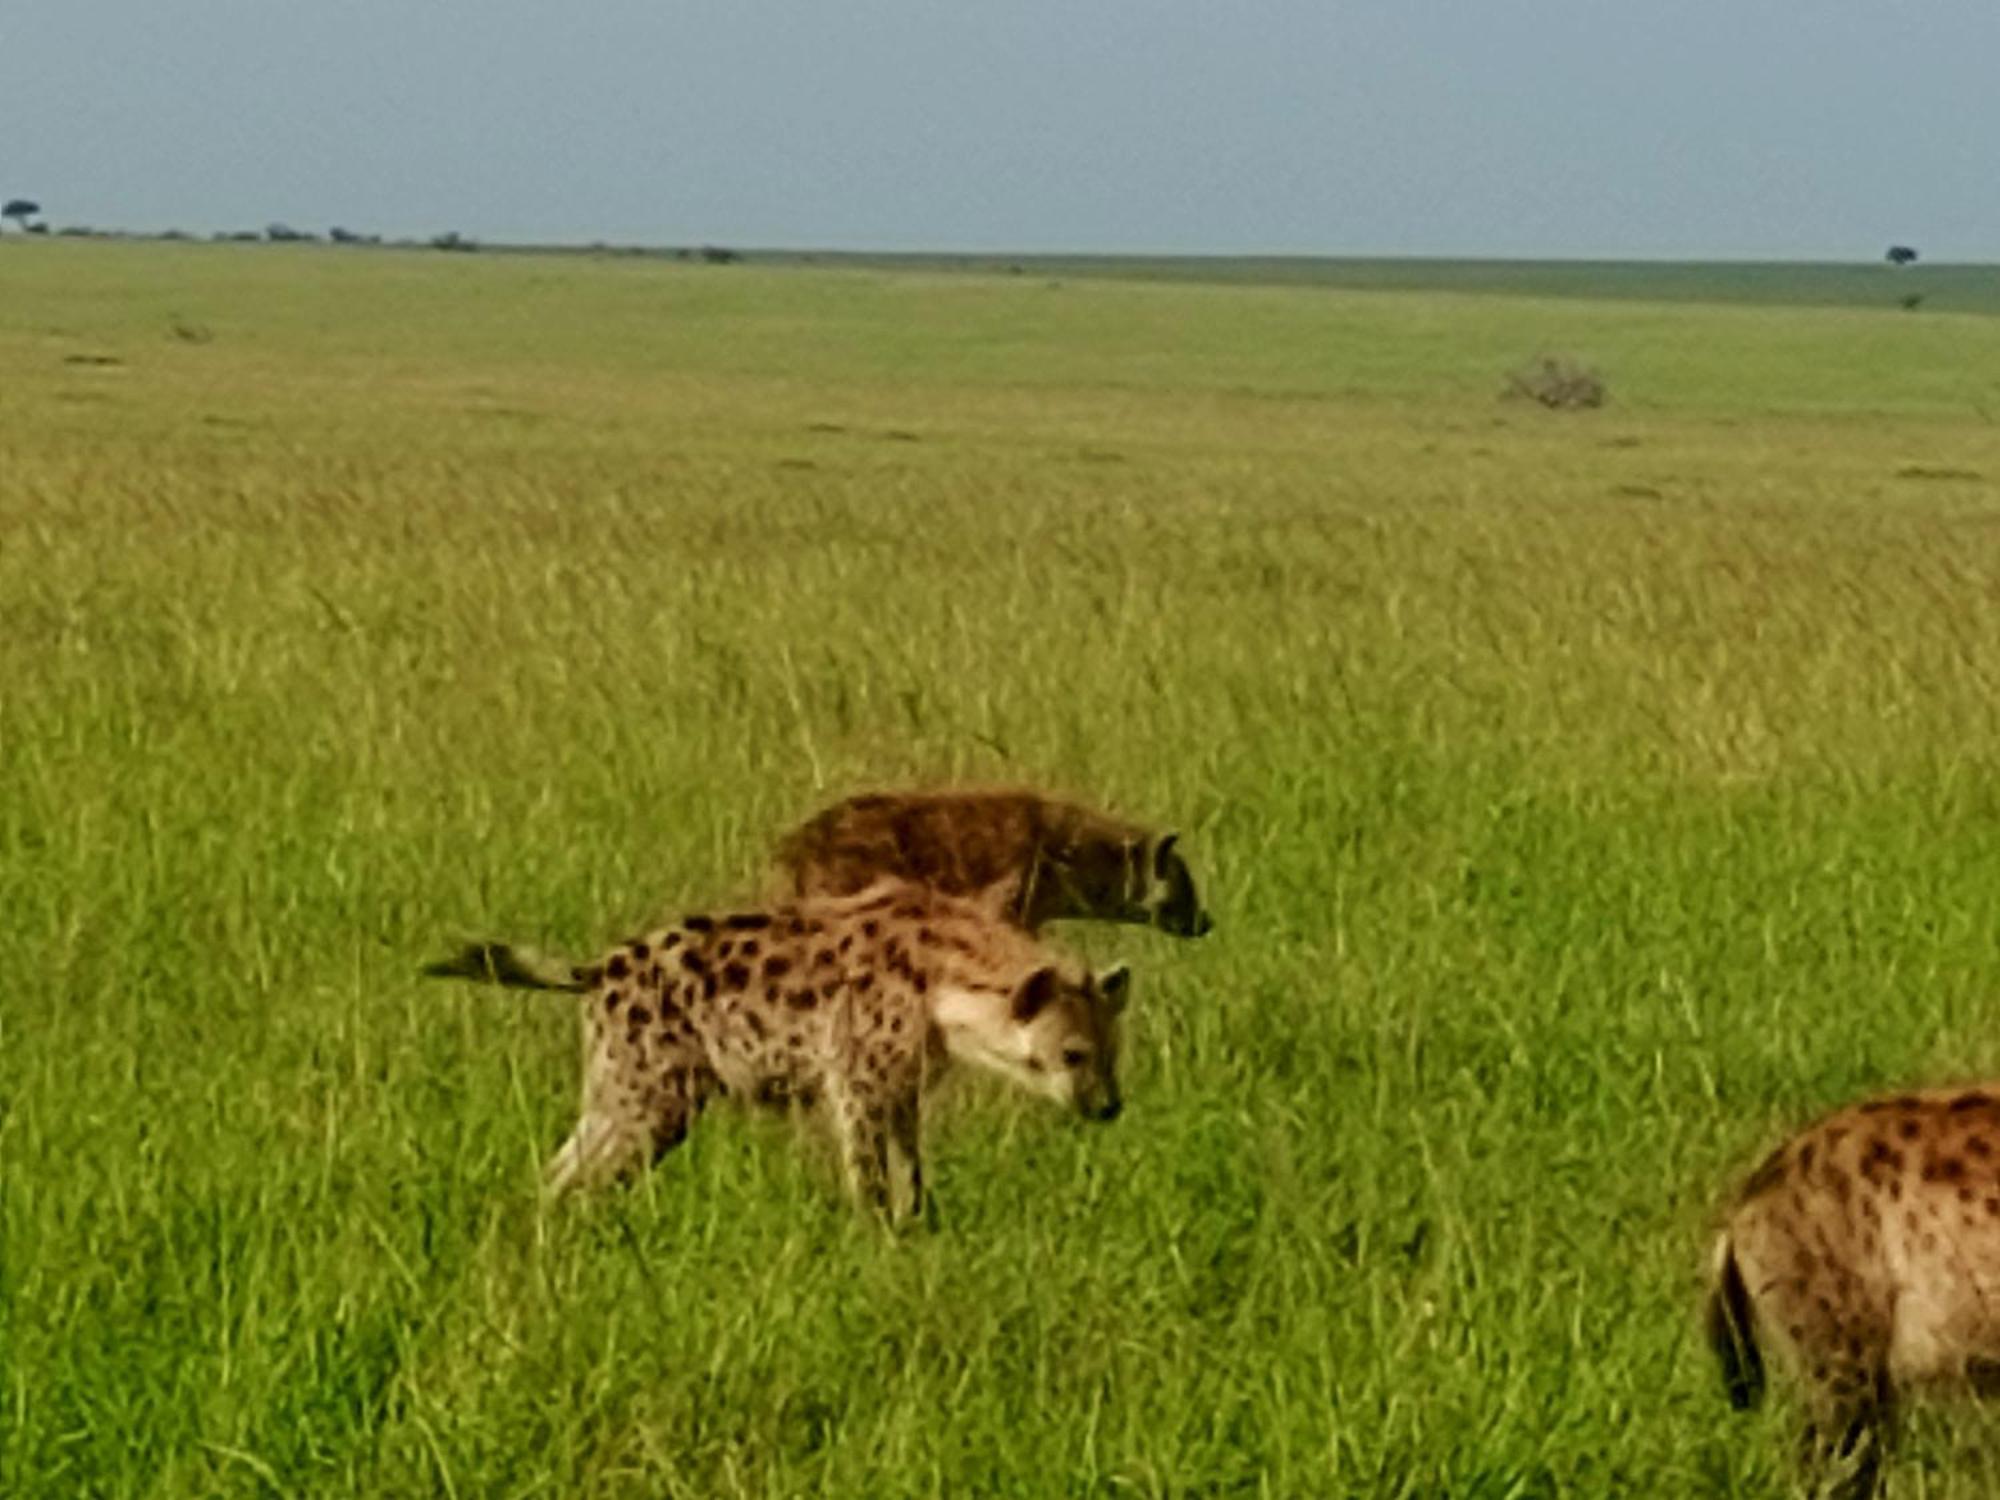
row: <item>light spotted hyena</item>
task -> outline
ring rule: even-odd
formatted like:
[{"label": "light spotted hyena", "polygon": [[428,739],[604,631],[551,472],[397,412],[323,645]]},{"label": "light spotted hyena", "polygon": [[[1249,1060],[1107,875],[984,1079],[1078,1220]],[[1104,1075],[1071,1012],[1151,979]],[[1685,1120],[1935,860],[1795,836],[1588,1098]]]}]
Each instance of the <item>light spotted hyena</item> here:
[{"label": "light spotted hyena", "polygon": [[1078,805],[1023,791],[950,790],[857,795],[826,808],[784,837],[776,851],[781,880],[798,896],[849,894],[886,876],[913,881],[945,893],[980,900],[1031,933],[1050,921],[1077,918],[1150,925],[1177,936],[1201,936],[1212,927],[1174,833],[1158,834]]},{"label": "light spotted hyena", "polygon": [[[902,882],[882,882],[861,894],[691,917],[622,945],[591,966],[531,960],[502,945],[481,944],[426,969],[426,973],[581,994],[585,1053],[581,1119],[546,1171],[552,1193],[620,1177],[678,1145],[707,1101],[728,1094],[765,1106],[820,1106],[832,1120],[855,1196],[893,1218],[922,1206],[918,1111],[926,1087],[951,1058],[985,1068],[1099,1121],[1115,1118],[1122,1108],[1116,1073],[1120,1018],[1130,983],[1122,965],[1096,977],[975,904]],[[893,1191],[891,1152],[901,1158],[904,1192]]]},{"label": "light spotted hyena", "polygon": [[1809,1127],[1773,1153],[1747,1180],[1730,1206],[1715,1250],[1707,1322],[1731,1402],[1742,1409],[1756,1402],[1764,1385],[1764,1350],[1776,1354],[1807,1387],[1809,1421],[1804,1445],[1809,1482],[1825,1494],[1864,1498],[1874,1492],[1899,1397],[1925,1386],[1954,1387],[1983,1395],[2000,1391],[2000,1083],[1874,1099],[1842,1110]]}]

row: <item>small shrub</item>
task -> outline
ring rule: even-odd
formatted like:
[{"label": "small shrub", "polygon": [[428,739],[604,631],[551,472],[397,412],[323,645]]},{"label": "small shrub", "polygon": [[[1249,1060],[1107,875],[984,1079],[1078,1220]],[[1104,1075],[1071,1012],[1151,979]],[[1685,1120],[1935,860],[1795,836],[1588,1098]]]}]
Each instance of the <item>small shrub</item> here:
[{"label": "small shrub", "polygon": [[1528,399],[1554,410],[1594,409],[1603,406],[1608,398],[1608,390],[1602,377],[1593,369],[1570,357],[1544,354],[1509,374],[1503,394],[1504,399]]}]

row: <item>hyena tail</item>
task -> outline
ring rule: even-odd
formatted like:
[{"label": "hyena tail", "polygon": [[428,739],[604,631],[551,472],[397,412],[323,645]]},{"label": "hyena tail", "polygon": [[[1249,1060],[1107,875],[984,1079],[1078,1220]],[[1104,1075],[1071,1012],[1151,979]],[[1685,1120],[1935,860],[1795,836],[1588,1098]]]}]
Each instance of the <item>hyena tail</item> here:
[{"label": "hyena tail", "polygon": [[429,977],[460,978],[510,987],[580,993],[592,987],[598,975],[594,968],[577,966],[563,960],[545,958],[503,943],[486,942],[469,945],[452,957],[426,965],[421,972]]},{"label": "hyena tail", "polygon": [[1756,1341],[1751,1300],[1727,1232],[1718,1239],[1706,1312],[1706,1329],[1709,1342],[1720,1365],[1725,1390],[1733,1409],[1748,1410],[1760,1400],[1765,1386],[1764,1362]]}]

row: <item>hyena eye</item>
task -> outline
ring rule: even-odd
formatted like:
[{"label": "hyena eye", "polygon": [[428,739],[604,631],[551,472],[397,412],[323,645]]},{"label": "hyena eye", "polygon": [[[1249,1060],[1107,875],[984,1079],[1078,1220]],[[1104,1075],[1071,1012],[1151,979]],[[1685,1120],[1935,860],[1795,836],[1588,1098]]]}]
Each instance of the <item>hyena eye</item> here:
[{"label": "hyena eye", "polygon": [[1080,1068],[1090,1061],[1090,1054],[1084,1049],[1075,1047],[1065,1048],[1062,1054],[1062,1060],[1065,1067],[1072,1069]]}]

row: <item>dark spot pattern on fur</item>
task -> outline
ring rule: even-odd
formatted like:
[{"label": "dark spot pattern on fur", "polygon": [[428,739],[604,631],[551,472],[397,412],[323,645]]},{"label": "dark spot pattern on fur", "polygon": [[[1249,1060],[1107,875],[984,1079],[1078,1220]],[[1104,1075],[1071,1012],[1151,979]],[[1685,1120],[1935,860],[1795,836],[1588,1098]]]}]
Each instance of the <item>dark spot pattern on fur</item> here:
[{"label": "dark spot pattern on fur", "polygon": [[605,966],[605,975],[614,980],[622,980],[630,976],[631,970],[625,954],[618,953],[611,956]]},{"label": "dark spot pattern on fur", "polygon": [[672,949],[680,943],[683,934],[676,931],[668,931],[659,938],[659,946],[662,952]]},{"label": "dark spot pattern on fur", "polygon": [[1864,1177],[1872,1183],[1883,1170],[1892,1173],[1901,1171],[1904,1165],[1904,1156],[1883,1138],[1874,1138],[1862,1158],[1862,1172]]},{"label": "dark spot pattern on fur", "polygon": [[681,958],[681,966],[691,975],[705,975],[707,971],[707,965],[703,957],[692,949],[683,950]]},{"label": "dark spot pattern on fur", "polygon": [[725,966],[722,972],[722,982],[731,989],[738,990],[745,988],[750,983],[751,971],[743,963],[731,962]]},{"label": "dark spot pattern on fur", "polygon": [[636,1028],[646,1026],[652,1019],[651,1013],[645,1005],[634,1004],[628,1013],[627,1019],[629,1025]]},{"label": "dark spot pattern on fur", "polygon": [[635,962],[644,962],[650,957],[651,949],[647,942],[642,939],[633,939],[629,945],[631,956]]},{"label": "dark spot pattern on fur", "polygon": [[810,987],[798,987],[786,993],[786,1003],[795,1010],[811,1010],[818,1004],[818,997]]},{"label": "dark spot pattern on fur", "polygon": [[1947,1107],[1949,1112],[1961,1112],[1988,1108],[1994,1104],[1994,1098],[1982,1091],[1975,1090],[1960,1095],[1951,1100]]},{"label": "dark spot pattern on fur", "polygon": [[726,918],[725,925],[733,930],[742,931],[760,931],[771,926],[773,919],[769,914],[758,912],[735,913]]},{"label": "dark spot pattern on fur", "polygon": [[607,1012],[615,1012],[622,1003],[624,998],[623,994],[617,987],[609,987],[604,994],[604,1007]]},{"label": "dark spot pattern on fur", "polygon": [[683,918],[681,926],[689,932],[706,935],[714,930],[715,924],[713,917],[701,914],[693,914]]},{"label": "dark spot pattern on fur", "polygon": [[764,977],[768,980],[775,980],[783,977],[790,971],[792,964],[790,959],[781,955],[773,954],[765,960],[763,967]]}]

